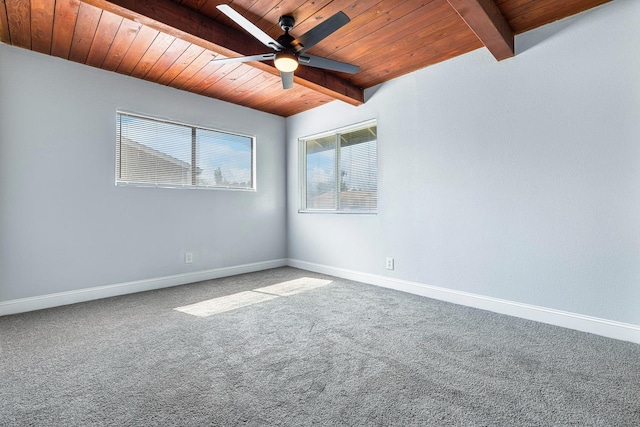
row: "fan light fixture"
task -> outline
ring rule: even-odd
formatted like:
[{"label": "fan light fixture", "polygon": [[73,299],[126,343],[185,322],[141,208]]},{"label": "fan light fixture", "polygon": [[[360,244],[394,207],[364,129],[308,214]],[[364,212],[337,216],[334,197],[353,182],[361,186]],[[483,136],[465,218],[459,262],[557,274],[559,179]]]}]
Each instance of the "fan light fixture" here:
[{"label": "fan light fixture", "polygon": [[296,56],[291,53],[284,51],[276,53],[274,61],[275,66],[279,71],[284,72],[291,72],[295,71],[298,67],[298,61]]}]

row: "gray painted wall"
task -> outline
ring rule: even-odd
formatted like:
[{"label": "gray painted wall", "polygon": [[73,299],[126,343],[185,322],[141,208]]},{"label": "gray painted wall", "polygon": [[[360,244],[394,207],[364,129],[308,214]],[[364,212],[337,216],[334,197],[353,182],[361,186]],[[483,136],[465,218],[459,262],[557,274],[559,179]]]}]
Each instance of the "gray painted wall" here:
[{"label": "gray painted wall", "polygon": [[[497,63],[485,48],[386,83],[370,91],[368,103],[358,108],[334,103],[288,118],[288,251],[291,259],[430,285],[640,325],[640,77],[640,1],[618,0],[598,8],[516,37],[517,57]],[[377,117],[379,142],[379,208],[377,216],[312,214],[299,214],[297,138]],[[395,257],[396,270],[385,271],[386,256]]]},{"label": "gray painted wall", "polygon": [[[286,258],[285,122],[282,118],[9,46],[0,43],[0,302],[15,299],[272,260]],[[116,108],[256,136],[257,140],[257,192],[116,187],[114,175]],[[185,251],[194,251],[194,264],[184,264]]]}]

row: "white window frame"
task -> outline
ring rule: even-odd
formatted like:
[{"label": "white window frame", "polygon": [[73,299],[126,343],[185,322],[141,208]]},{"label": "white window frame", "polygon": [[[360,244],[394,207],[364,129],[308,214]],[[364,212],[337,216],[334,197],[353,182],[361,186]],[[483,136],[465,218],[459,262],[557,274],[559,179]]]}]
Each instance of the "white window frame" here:
[{"label": "white window frame", "polygon": [[[355,214],[377,214],[377,210],[379,189],[376,182],[376,209],[341,209],[340,206],[340,146],[338,140],[339,135],[375,126],[377,130],[377,119],[371,119],[366,121],[320,133],[298,138],[299,198],[300,203],[298,211],[300,213]],[[307,162],[306,143],[308,140],[329,137],[336,136],[335,180],[336,186],[336,209],[317,209],[307,208]],[[376,154],[376,166],[375,164],[376,177],[379,177],[378,163]],[[376,138],[376,152],[378,149],[378,142]]]},{"label": "white window frame", "polygon": [[[251,141],[251,187],[238,187],[219,185],[206,186],[202,185],[166,183],[157,183],[133,181],[121,180],[118,175],[120,167],[118,164],[118,157],[116,154],[114,163],[115,169],[114,173],[116,186],[146,187],[157,188],[180,189],[217,190],[242,191],[250,191],[255,192],[257,188],[256,153],[256,136],[233,131],[225,130],[189,123],[123,110],[116,110],[116,122],[121,114],[122,115],[179,126],[187,127],[193,129],[198,129],[249,138]],[[116,134],[116,144],[115,149],[120,150],[120,135]],[[192,152],[192,159],[195,153]]]}]

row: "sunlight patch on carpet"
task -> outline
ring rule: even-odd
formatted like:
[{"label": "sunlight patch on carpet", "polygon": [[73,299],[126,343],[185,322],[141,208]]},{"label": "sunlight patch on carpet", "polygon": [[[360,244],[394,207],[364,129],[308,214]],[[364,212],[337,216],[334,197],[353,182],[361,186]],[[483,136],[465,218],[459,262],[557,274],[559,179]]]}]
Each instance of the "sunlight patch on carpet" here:
[{"label": "sunlight patch on carpet", "polygon": [[185,306],[174,308],[174,310],[200,317],[205,317],[234,310],[240,308],[264,302],[278,298],[289,296],[314,289],[330,284],[333,281],[306,277],[251,290],[203,301]]},{"label": "sunlight patch on carpet", "polygon": [[229,311],[277,298],[279,297],[275,295],[263,294],[251,291],[247,291],[212,299],[181,307],[175,308],[175,310],[200,317],[207,317],[212,315]]},{"label": "sunlight patch on carpet", "polygon": [[324,286],[332,282],[331,280],[327,280],[314,278],[307,278],[303,278],[292,280],[256,289],[253,291],[282,296],[289,296]]}]

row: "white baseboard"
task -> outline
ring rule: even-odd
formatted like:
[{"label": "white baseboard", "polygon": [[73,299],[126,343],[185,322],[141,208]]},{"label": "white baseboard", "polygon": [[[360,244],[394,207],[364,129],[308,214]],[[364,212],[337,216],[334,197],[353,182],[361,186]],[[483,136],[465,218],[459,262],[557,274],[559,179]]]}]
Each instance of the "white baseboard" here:
[{"label": "white baseboard", "polygon": [[121,295],[164,288],[202,281],[280,267],[288,265],[286,258],[267,261],[182,274],[122,283],[38,296],[5,301],[0,301],[0,316],[43,309]]},{"label": "white baseboard", "polygon": [[453,303],[558,326],[640,344],[640,325],[630,324],[574,313],[484,296],[476,294],[443,288],[382,276],[322,265],[293,259],[288,259],[289,266],[392,289]]}]

